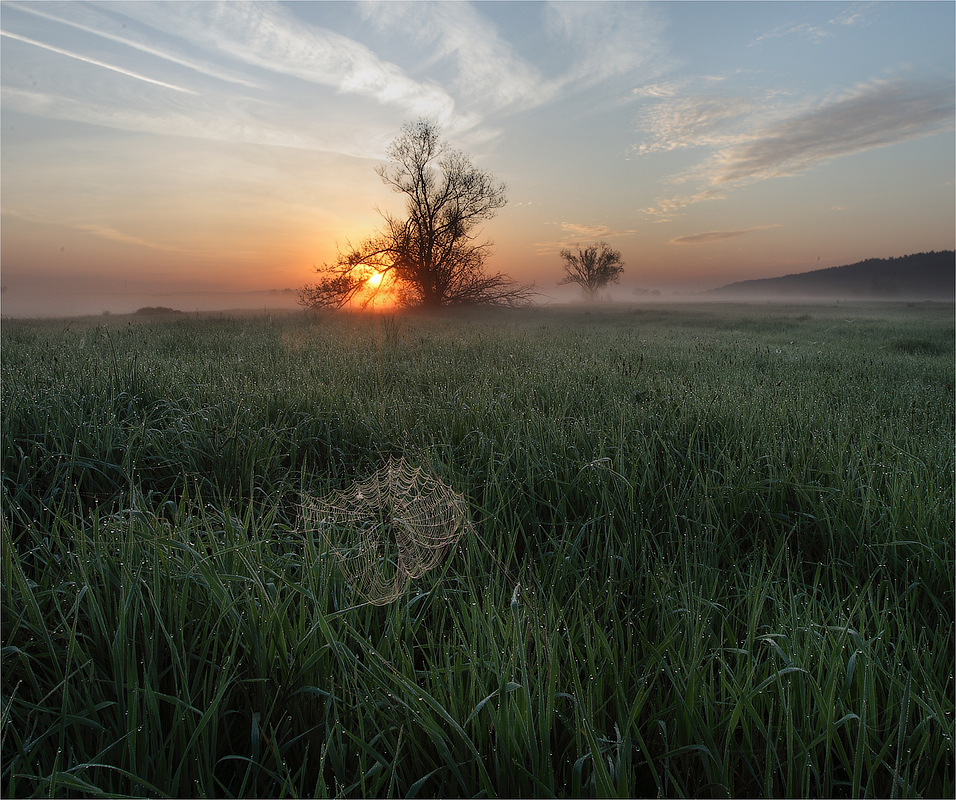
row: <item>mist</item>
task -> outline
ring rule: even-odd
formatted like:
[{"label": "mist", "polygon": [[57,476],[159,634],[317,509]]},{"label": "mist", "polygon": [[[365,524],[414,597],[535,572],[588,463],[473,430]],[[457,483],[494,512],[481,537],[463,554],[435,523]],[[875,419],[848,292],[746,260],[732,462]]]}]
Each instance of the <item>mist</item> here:
[{"label": "mist", "polygon": [[109,291],[95,288],[79,289],[61,281],[4,280],[0,311],[4,318],[51,318],[133,313],[140,308],[161,306],[185,312],[194,312],[244,310],[293,310],[299,308],[297,291],[291,288],[254,291],[152,291],[140,289]]}]

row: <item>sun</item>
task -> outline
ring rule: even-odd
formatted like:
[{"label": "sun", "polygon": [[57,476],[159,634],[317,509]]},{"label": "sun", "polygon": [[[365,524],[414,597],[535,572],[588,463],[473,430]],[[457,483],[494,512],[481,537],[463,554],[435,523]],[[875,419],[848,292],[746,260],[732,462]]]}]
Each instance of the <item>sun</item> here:
[{"label": "sun", "polygon": [[394,276],[390,275],[388,270],[380,271],[374,270],[364,280],[364,288],[360,292],[362,306],[376,308],[390,307],[396,305],[396,298],[394,294],[395,283]]}]

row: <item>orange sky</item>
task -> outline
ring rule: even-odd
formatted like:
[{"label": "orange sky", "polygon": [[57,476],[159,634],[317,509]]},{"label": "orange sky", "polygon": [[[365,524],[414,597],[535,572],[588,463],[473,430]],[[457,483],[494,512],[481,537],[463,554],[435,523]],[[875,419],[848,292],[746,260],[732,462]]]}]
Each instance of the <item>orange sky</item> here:
[{"label": "orange sky", "polygon": [[[426,116],[438,120],[450,142],[508,185],[508,205],[484,227],[496,250],[488,268],[537,284],[542,302],[575,298],[573,286],[559,289],[561,248],[603,240],[622,252],[626,266],[618,294],[627,298],[637,288],[693,292],[737,281],[956,246],[954,78],[956,7],[948,3],[702,3],[152,4],[2,3],[2,229],[3,314],[122,312],[153,298],[187,292],[241,292],[302,287],[343,246],[373,233],[384,211],[401,212],[401,198],[387,191],[374,171],[404,121]],[[192,295],[188,302],[198,308],[212,296]]]}]

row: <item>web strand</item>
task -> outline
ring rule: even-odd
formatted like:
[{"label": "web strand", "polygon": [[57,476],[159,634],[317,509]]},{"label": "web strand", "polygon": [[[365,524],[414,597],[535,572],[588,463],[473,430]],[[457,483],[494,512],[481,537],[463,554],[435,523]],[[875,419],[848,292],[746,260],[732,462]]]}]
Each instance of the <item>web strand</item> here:
[{"label": "web strand", "polygon": [[364,480],[356,481],[344,491],[334,491],[323,499],[304,498],[303,507],[308,525],[321,533],[331,555],[335,558],[348,585],[368,602],[377,605],[385,605],[396,600],[406,592],[411,581],[417,580],[441,563],[465,533],[473,531],[465,500],[436,477],[409,466],[403,457],[396,461],[390,458],[387,465]]}]

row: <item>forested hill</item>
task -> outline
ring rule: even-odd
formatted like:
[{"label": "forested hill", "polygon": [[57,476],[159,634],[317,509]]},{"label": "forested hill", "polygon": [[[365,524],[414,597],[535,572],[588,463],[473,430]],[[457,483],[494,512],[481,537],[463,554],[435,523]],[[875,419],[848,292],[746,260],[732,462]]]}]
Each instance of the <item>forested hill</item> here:
[{"label": "forested hill", "polygon": [[954,300],[956,296],[956,251],[934,251],[886,259],[868,259],[854,264],[771,278],[737,282],[712,290],[709,294],[751,297],[757,296],[778,297],[822,297],[848,299],[881,299]]}]

